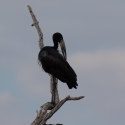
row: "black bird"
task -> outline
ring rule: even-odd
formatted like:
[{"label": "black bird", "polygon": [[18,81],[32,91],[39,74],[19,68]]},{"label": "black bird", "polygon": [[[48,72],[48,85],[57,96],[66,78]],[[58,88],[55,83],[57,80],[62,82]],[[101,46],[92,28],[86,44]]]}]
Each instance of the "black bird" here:
[{"label": "black bird", "polygon": [[[39,53],[38,58],[40,62],[42,65],[42,67],[46,73],[48,73],[59,79],[61,81],[67,84],[70,90],[71,89],[74,87],[76,90],[78,85],[77,82],[77,76],[73,69],[72,68],[69,64],[64,57],[66,57],[66,51],[64,42],[63,37],[60,33],[56,33],[54,34],[53,35],[53,41],[54,45],[53,47],[47,46],[42,49]],[[60,44],[61,48],[63,55],[63,56],[59,53],[57,49],[58,49],[58,41]]]}]

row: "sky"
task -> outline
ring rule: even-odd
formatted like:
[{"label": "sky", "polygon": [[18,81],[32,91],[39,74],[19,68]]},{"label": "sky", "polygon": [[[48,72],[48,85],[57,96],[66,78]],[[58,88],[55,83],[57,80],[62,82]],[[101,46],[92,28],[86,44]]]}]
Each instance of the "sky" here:
[{"label": "sky", "polygon": [[71,89],[70,91],[65,83],[58,82],[58,86],[60,101],[68,95],[72,97],[85,96],[85,98],[77,101],[67,101],[47,122],[47,124],[56,124],[58,123],[66,125],[124,125],[125,123],[125,49],[125,0],[75,0],[59,1],[55,0],[51,1],[47,0],[10,0],[12,1],[4,0],[0,0],[0,125],[30,125],[36,116],[36,110],[39,110],[41,105],[51,100],[50,87],[50,77],[42,69],[38,64],[38,57],[39,49],[38,42],[39,38],[35,27],[30,27],[33,22],[30,14],[27,5],[31,6],[36,17],[43,32],[44,44],[46,46],[52,46],[53,44],[52,37],[53,33],[58,32],[62,33],[67,49],[68,61],[75,71],[78,79],[78,89]]}]

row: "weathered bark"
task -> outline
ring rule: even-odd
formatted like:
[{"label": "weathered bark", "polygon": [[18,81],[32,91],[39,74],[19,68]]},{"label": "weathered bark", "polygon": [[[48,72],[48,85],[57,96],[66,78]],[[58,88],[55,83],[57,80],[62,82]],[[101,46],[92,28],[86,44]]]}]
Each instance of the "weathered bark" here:
[{"label": "weathered bark", "polygon": [[[58,84],[58,79],[51,75],[50,76],[50,91],[53,97],[53,93],[55,97],[55,101],[54,99],[55,103],[56,104],[60,101],[59,98],[58,90],[58,86],[57,82]],[[56,84],[56,86],[53,85],[54,81]]]},{"label": "weathered bark", "polygon": [[[76,97],[72,97],[68,96],[62,100],[57,104],[54,106],[49,102],[45,103],[47,104],[42,105],[40,110],[37,114],[37,116],[33,122],[32,121],[31,125],[42,125],[46,123],[48,119],[52,117],[55,112],[67,101],[70,100],[79,100],[83,98],[84,98],[84,96]],[[52,110],[48,113],[47,114],[47,110]]]},{"label": "weathered bark", "polygon": [[33,24],[30,26],[35,26],[37,30],[39,37],[39,44],[40,50],[44,47],[43,40],[43,34],[41,30],[41,28],[40,28],[38,23],[39,23],[36,18],[33,12],[31,7],[29,5],[27,6],[28,8],[30,13],[33,20]]}]

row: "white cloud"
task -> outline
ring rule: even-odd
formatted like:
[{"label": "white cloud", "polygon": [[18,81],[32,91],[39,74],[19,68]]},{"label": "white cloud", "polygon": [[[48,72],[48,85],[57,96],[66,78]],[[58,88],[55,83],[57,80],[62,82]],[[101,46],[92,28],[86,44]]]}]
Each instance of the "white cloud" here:
[{"label": "white cloud", "polygon": [[125,91],[124,92],[125,84],[125,50],[117,50],[113,49],[115,50],[109,50],[93,52],[79,52],[72,55],[68,59],[71,65],[76,72],[78,76],[78,87],[80,95],[83,92],[86,97],[84,102],[83,104],[89,110],[87,111],[92,110],[91,113],[98,113],[102,118],[104,117],[106,122],[113,124],[124,122],[123,116],[125,112],[125,103],[124,99]]},{"label": "white cloud", "polygon": [[124,71],[125,69],[125,51],[123,50],[105,50],[105,51],[89,52],[79,52],[72,55],[68,58],[68,59],[72,66],[76,68],[76,69],[80,71],[84,70],[85,71],[89,70],[93,70],[97,68],[104,67],[104,66],[111,67],[115,68],[115,69]]}]

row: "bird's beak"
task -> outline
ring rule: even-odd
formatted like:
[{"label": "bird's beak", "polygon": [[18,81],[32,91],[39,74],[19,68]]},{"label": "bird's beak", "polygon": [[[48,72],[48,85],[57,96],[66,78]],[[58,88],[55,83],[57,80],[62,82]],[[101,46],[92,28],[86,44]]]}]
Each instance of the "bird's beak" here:
[{"label": "bird's beak", "polygon": [[62,40],[58,43],[60,43],[61,50],[64,58],[67,59],[66,48],[64,40]]}]

